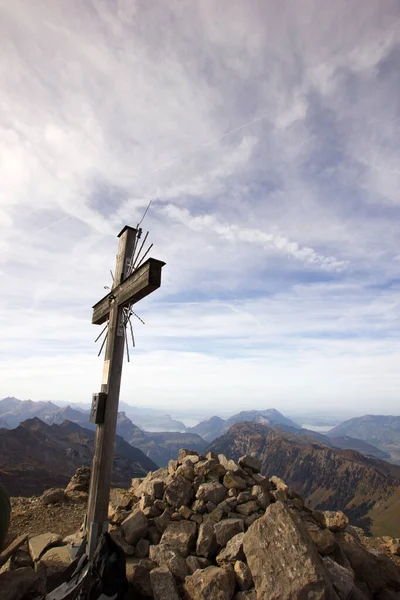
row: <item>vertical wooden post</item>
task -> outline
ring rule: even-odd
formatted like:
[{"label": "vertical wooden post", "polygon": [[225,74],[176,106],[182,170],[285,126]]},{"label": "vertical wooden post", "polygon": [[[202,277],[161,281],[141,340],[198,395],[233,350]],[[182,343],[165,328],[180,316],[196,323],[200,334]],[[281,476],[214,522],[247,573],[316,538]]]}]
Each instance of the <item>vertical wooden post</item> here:
[{"label": "vertical wooden post", "polygon": [[[88,547],[88,555],[92,556],[100,536],[108,527],[108,511],[111,477],[113,462],[120,388],[124,351],[124,329],[122,325],[122,308],[118,308],[118,302],[113,298],[111,289],[108,335],[106,347],[102,382],[101,391],[107,394],[104,423],[97,425],[90,487],[86,523]],[[136,229],[126,226],[119,235],[119,245],[114,278],[113,289],[119,285],[126,277],[128,273],[129,260],[132,255],[136,234]]]}]

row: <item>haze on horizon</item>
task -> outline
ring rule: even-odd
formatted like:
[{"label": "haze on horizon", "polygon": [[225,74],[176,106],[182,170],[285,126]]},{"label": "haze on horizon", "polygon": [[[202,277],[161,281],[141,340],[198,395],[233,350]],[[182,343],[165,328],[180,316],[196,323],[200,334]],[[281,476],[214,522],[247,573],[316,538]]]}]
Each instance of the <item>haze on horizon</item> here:
[{"label": "haze on horizon", "polygon": [[0,396],[86,403],[100,386],[102,364],[93,341],[101,330],[91,325],[91,308],[109,284],[117,246],[116,236],[125,223],[135,226],[150,200],[152,205],[143,226],[150,231],[154,257],[166,261],[161,288],[136,306],[146,325],[136,322],[136,349],[124,367],[121,399],[133,405],[204,410],[210,414],[231,414],[245,408],[276,408],[282,412],[340,410],[358,413],[399,414],[398,391],[400,387],[399,276],[400,169],[398,139],[400,120],[400,7],[394,0],[322,3],[312,0],[274,2],[128,2],[17,0],[2,3],[0,30],[2,73],[0,128],[0,271],[3,283],[1,296]]}]

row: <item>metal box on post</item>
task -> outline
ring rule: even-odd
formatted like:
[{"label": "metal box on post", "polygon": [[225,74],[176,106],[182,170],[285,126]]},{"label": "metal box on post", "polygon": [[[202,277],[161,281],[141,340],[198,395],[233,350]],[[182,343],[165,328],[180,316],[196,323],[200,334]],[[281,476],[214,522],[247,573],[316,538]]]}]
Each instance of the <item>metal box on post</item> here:
[{"label": "metal box on post", "polygon": [[90,422],[97,424],[104,424],[105,410],[107,395],[106,393],[101,392],[92,394],[92,403],[90,417]]}]

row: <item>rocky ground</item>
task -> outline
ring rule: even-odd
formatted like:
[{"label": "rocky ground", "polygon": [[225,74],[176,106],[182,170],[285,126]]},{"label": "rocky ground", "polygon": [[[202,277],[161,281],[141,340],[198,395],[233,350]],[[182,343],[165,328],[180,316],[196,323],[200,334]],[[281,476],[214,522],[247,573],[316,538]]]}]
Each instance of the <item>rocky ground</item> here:
[{"label": "rocky ground", "polygon": [[[302,498],[277,477],[265,477],[260,474],[260,463],[252,456],[243,456],[236,462],[211,452],[205,457],[189,450],[181,450],[177,461],[171,460],[168,467],[148,474],[145,479],[133,479],[130,490],[113,490],[109,513],[111,535],[126,554],[126,572],[130,588],[125,599],[184,600],[351,600],[400,600],[400,541],[389,538],[367,538],[362,531],[349,525],[347,517],[341,512],[314,511],[306,507]],[[70,563],[70,544],[79,540],[79,529],[86,506],[89,471],[81,468],[66,490],[50,490],[37,499],[13,501],[14,512],[11,530],[13,536],[22,533],[30,533],[27,549],[20,549],[0,570],[0,597],[5,600],[26,600],[40,597],[63,580],[63,571]]]}]

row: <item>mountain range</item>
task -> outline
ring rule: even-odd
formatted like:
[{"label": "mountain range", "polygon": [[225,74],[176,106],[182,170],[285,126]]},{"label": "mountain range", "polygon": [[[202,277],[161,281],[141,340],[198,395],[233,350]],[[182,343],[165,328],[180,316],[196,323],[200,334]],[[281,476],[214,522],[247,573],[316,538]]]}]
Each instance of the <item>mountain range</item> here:
[{"label": "mountain range", "polygon": [[227,433],[217,439],[208,447],[209,451],[230,456],[235,460],[246,454],[253,453],[262,463],[262,473],[272,473],[281,478],[308,501],[309,505],[316,509],[327,510],[335,510],[341,507],[348,515],[353,523],[370,530],[376,535],[400,535],[400,467],[372,457],[366,457],[357,451],[334,448],[305,435],[300,435],[257,423],[238,423],[231,427]]},{"label": "mountain range", "polygon": [[[13,429],[0,429],[0,483],[4,484],[11,495],[23,495],[27,496],[41,493],[46,489],[53,487],[64,487],[79,466],[92,466],[95,433],[69,421],[64,421],[61,425],[55,424],[49,425],[35,417],[25,421]],[[112,480],[115,487],[129,487],[132,478],[145,476],[150,470],[157,470],[157,465],[140,450],[133,447],[118,435],[116,441]]]}]

